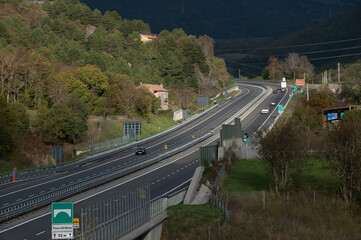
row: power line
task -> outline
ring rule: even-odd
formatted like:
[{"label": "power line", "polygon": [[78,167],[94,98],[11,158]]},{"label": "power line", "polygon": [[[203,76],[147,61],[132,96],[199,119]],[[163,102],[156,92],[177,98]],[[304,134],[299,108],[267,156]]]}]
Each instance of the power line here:
[{"label": "power line", "polygon": [[352,56],[361,55],[361,53],[357,53],[353,54],[347,54],[335,56],[326,57],[318,58],[309,59],[310,61],[313,60],[311,61],[326,59],[337,58],[341,57],[345,57]]},{"label": "power line", "polygon": [[[347,50],[361,48],[361,46],[354,46],[352,47],[340,48],[334,49],[320,50],[316,51],[304,52],[297,53],[300,55],[307,55],[319,53],[332,52],[344,50]],[[255,55],[252,57],[263,58],[274,57],[287,56],[288,54],[288,53],[286,54],[271,55],[263,56],[259,56]]]},{"label": "power line", "polygon": [[[320,53],[327,52],[331,52],[343,50],[348,50],[352,49],[361,48],[361,46],[357,46],[353,47],[345,48],[334,49],[324,50],[308,52],[298,53],[299,55],[306,54]],[[315,60],[330,59],[340,57],[356,56],[361,54],[361,53],[357,53],[355,54],[347,54],[332,56],[326,57],[312,58],[308,60]],[[263,68],[258,67],[247,64],[244,64],[229,60],[225,59],[223,60],[227,61],[239,64],[239,65],[243,65],[256,68],[263,69]],[[265,58],[281,56],[287,56],[287,54],[282,54],[284,55],[279,55],[261,56],[255,56],[253,57],[260,58]],[[257,62],[259,63],[250,63],[253,64],[267,64],[268,62],[264,61],[263,63]]]},{"label": "power line", "polygon": [[254,75],[252,76],[257,77],[257,75],[252,73],[250,73],[241,69],[230,68],[226,68],[229,69],[233,70],[238,71],[238,70],[245,73],[249,75]]},{"label": "power line", "polygon": [[240,63],[235,61],[224,59],[225,61],[237,64],[239,65],[251,67],[259,69],[263,69],[263,68],[255,66],[250,65],[248,64]]},{"label": "power line", "polygon": [[355,46],[353,47],[348,47],[344,48],[332,49],[324,50],[314,51],[308,52],[298,53],[301,54],[313,54],[317,53],[330,52],[336,51],[347,50],[359,48],[361,48],[361,46]]},{"label": "power line", "polygon": [[247,48],[249,49],[243,48],[245,49],[240,48],[224,49],[217,49],[220,50],[262,50],[275,49],[290,48],[301,47],[312,46],[321,45],[332,44],[337,43],[354,41],[361,40],[361,38],[354,38],[350,39],[338,40],[334,41],[322,42],[303,44],[296,45],[280,46],[273,47],[255,48]]}]

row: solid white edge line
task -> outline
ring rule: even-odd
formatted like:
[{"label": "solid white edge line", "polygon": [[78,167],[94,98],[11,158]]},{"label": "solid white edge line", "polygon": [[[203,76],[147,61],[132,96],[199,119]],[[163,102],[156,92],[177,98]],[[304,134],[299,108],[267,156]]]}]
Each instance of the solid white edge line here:
[{"label": "solid white edge line", "polygon": [[[76,204],[83,201],[100,194],[109,190],[117,187],[134,180],[145,175],[146,175],[159,169],[175,162],[187,156],[192,154],[197,151],[199,150],[197,149],[187,154],[180,158],[178,158],[164,165],[158,167],[148,172],[146,172],[140,175],[127,180],[123,182],[108,188],[94,194],[88,196],[84,198],[77,201],[73,202],[73,204]],[[16,225],[7,229],[0,231],[0,234],[13,229],[17,227],[25,224],[43,217],[47,215],[51,214],[51,212],[47,212],[49,213],[44,214]]]},{"label": "solid white edge line", "polygon": [[[95,168],[98,168],[107,164],[110,164],[114,162],[128,157],[133,155],[134,154],[129,154],[129,155],[122,157],[116,159],[91,168],[85,170],[81,172],[77,172],[73,174],[64,176],[60,178],[55,179],[51,181],[40,183],[36,185],[21,189],[17,191],[11,192],[7,194],[1,195],[0,198],[3,197],[19,192],[35,187],[39,186],[52,182],[57,181],[62,179],[67,178],[80,173],[84,173],[91,170]],[[189,129],[187,129],[187,131],[196,127],[204,122],[218,113],[218,110],[217,112],[213,114],[196,125]],[[181,133],[179,134],[174,136],[168,139],[167,141],[174,138],[178,136],[183,133]],[[165,141],[160,143],[159,143],[149,147],[150,148],[151,148],[159,144],[161,144],[165,143]],[[230,102],[224,107],[226,107],[232,103]],[[248,90],[246,94],[248,94],[249,90],[247,89]],[[123,164],[126,165],[126,163]],[[129,163],[131,162],[130,160]],[[102,173],[104,172],[99,172]]]},{"label": "solid white edge line", "polygon": [[[276,109],[279,109],[275,107],[274,109],[269,115],[263,123],[257,130],[256,132],[258,132],[264,125],[269,119],[272,115]],[[283,99],[287,96],[288,92],[288,87],[286,92],[279,103],[283,101]]]},{"label": "solid white edge line", "polygon": [[[148,172],[142,174],[138,176],[127,180],[121,183],[107,189],[101,191],[97,193],[86,197],[82,199],[75,202],[73,203],[76,204],[90,198],[97,195],[114,188],[120,186],[133,180],[143,176],[147,174],[157,170],[172,163],[177,161],[181,159],[182,158],[178,158],[166,164],[156,168]],[[40,218],[50,214],[52,213],[50,212],[47,213],[42,215],[14,226],[4,230],[0,231],[0,233],[3,233],[10,230],[22,225]],[[197,149],[187,154],[182,157],[183,158],[193,153],[199,150]],[[198,162],[198,159],[195,161]],[[214,141],[213,139],[212,141]]]}]

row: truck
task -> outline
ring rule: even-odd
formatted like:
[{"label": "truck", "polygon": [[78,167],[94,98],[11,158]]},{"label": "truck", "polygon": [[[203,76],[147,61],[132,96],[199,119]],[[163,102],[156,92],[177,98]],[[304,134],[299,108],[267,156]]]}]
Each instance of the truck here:
[{"label": "truck", "polygon": [[285,78],[283,78],[281,82],[281,91],[286,91],[287,89],[287,83]]}]

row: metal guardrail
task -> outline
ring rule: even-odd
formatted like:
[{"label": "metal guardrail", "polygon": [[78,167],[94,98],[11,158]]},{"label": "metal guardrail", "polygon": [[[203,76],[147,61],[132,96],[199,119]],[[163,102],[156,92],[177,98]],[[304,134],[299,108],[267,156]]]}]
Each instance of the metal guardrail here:
[{"label": "metal guardrail", "polygon": [[[57,173],[58,172],[66,171],[72,168],[95,161],[100,159],[132,148],[136,145],[144,144],[154,139],[175,131],[180,128],[196,120],[204,115],[218,106],[219,105],[215,105],[200,114],[195,115],[191,117],[179,124],[159,133],[139,141],[137,141],[126,144],[113,148],[91,153],[81,158],[64,163],[50,166],[42,167],[20,170],[17,171],[16,180],[24,179]],[[12,172],[8,172],[6,173],[0,174],[0,184],[10,182],[12,181]]]},{"label": "metal guardrail", "polygon": [[[132,199],[136,205],[128,209],[123,206],[130,203],[118,196],[106,200],[102,203],[98,203],[87,208],[81,208],[81,228],[77,231],[74,239],[117,239],[128,234],[137,228],[148,222],[157,215],[166,211],[167,205],[167,199],[163,197],[159,199],[151,201],[148,199],[140,199],[135,197],[136,192],[134,192]],[[113,209],[110,212],[109,209]]]},{"label": "metal guardrail", "polygon": [[[123,176],[134,172],[163,160],[180,152],[212,136],[214,131],[213,131],[191,142],[173,150],[162,154],[158,156],[130,166],[111,171],[107,173],[73,184],[69,184],[60,189],[54,190],[50,192],[46,193],[15,203],[9,205],[0,209],[0,222],[2,222],[25,213],[44,206],[56,201],[58,201],[65,198],[108,182]],[[254,102],[259,100],[262,96],[258,96],[227,121],[225,122],[231,122],[234,117],[242,111],[244,111],[250,107]],[[261,95],[264,95],[265,89]],[[113,153],[108,153],[109,155]]]},{"label": "metal guardrail", "polygon": [[182,151],[212,136],[213,134],[209,133],[191,142],[173,150],[168,152],[163,153],[158,156],[133,165],[116,170],[110,171],[109,172],[95,177],[91,179],[83,180],[80,182],[73,184],[69,184],[60,189],[54,190],[50,192],[38,195],[28,199],[14,203],[0,209],[0,222],[2,222],[25,213],[44,206],[56,201],[63,199],[78,193],[92,188],[111,181],[139,170],[161,161]]}]

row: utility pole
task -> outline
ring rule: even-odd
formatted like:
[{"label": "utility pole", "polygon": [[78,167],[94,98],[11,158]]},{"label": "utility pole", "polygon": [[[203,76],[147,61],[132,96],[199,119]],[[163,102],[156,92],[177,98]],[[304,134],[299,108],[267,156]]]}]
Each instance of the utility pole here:
[{"label": "utility pole", "polygon": [[338,61],[338,82],[340,82],[340,63]]},{"label": "utility pole", "polygon": [[307,85],[307,101],[309,101],[309,93],[308,82]]}]

